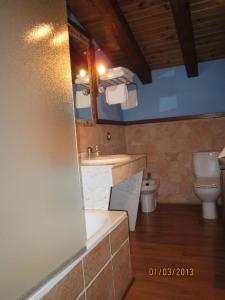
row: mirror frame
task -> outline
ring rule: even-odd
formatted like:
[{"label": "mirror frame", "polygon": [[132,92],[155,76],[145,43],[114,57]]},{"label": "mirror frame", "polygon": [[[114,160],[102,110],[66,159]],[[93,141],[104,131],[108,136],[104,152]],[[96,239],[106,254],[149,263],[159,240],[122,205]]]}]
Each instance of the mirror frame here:
[{"label": "mirror frame", "polygon": [[98,123],[97,112],[97,83],[96,70],[95,53],[95,49],[92,38],[89,34],[89,33],[84,30],[76,24],[70,20],[68,20],[69,39],[78,41],[86,46],[87,50],[88,71],[90,78],[90,89],[91,103],[91,107],[92,119],[88,120],[82,119],[76,119],[76,115],[75,118],[76,122],[80,124],[88,126],[92,126]]}]

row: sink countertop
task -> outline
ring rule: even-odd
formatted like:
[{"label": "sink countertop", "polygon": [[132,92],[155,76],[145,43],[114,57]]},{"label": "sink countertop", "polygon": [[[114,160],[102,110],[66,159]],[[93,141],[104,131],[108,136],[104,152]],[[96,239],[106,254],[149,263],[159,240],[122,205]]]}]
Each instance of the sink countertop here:
[{"label": "sink countertop", "polygon": [[129,177],[134,175],[146,169],[147,162],[145,154],[129,154],[129,158],[126,158],[123,160],[112,162],[101,162],[97,163],[93,161],[93,165],[89,162],[87,163],[80,161],[81,167],[100,167],[102,166],[111,168],[112,178],[112,186],[113,186],[124,181],[125,180]]},{"label": "sink countertop", "polygon": [[[108,165],[113,167],[111,168],[114,168],[122,166],[130,163],[140,159],[146,159],[146,155],[144,154],[129,154],[130,158],[125,158],[123,161],[122,159],[118,162],[105,162],[103,161],[98,163],[94,162],[94,158],[93,160],[93,164],[89,163],[91,162],[91,160],[90,158],[90,162],[86,163],[87,162],[82,162],[82,158],[80,161],[81,166],[99,166],[104,165],[104,166]],[[106,156],[108,155],[103,155]]]}]

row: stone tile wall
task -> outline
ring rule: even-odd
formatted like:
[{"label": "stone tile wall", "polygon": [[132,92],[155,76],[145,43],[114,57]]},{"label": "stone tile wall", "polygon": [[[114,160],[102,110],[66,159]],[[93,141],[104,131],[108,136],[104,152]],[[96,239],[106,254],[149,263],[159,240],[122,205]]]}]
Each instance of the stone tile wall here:
[{"label": "stone tile wall", "polygon": [[220,151],[225,145],[225,118],[212,118],[208,119],[203,119],[179,121],[126,126],[125,131],[127,152],[134,154],[147,153],[147,171],[151,172],[152,176],[160,178],[159,202],[180,203],[190,204],[193,203],[200,203],[196,196],[194,195],[192,187],[192,153],[196,151],[202,151],[213,150]]},{"label": "stone tile wall", "polygon": [[[95,147],[93,146],[98,145],[102,154],[111,154],[126,153],[125,134],[125,126],[111,125],[100,125],[100,124],[93,126],[89,126],[83,125],[78,123],[76,126],[77,130],[77,136],[78,148],[79,152],[85,152],[88,146]],[[111,140],[107,142],[107,132],[111,133]]]}]

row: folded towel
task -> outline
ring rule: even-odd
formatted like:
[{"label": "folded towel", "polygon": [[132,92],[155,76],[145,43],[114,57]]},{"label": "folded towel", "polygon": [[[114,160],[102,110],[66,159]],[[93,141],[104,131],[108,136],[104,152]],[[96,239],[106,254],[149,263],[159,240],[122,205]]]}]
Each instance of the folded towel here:
[{"label": "folded towel", "polygon": [[86,84],[84,83],[88,84],[89,82],[89,76],[87,73],[87,75],[83,77],[79,75],[77,75],[75,80],[75,84]]},{"label": "folded towel", "polygon": [[78,108],[78,109],[90,107],[91,103],[91,99],[90,94],[88,95],[84,95],[83,91],[76,91],[76,108]]},{"label": "folded towel", "polygon": [[127,110],[138,106],[137,90],[135,89],[128,91],[128,98],[126,102],[125,100],[125,102],[121,104],[121,109],[123,110]]},{"label": "folded towel", "polygon": [[106,103],[110,105],[123,103],[127,100],[128,96],[128,92],[127,85],[123,83],[123,84],[116,85],[107,87],[105,92],[106,98]]}]

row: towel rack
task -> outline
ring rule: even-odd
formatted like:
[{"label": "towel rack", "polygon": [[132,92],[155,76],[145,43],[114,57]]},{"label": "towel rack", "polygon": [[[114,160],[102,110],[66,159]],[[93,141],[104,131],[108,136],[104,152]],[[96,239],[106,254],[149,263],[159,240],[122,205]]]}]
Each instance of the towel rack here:
[{"label": "towel rack", "polygon": [[90,86],[89,88],[89,83],[76,83],[74,84],[78,87],[77,88],[83,89],[87,89],[88,88],[89,90]]},{"label": "towel rack", "polygon": [[[122,76],[115,78],[113,78],[105,80],[98,79],[98,87],[99,93],[104,93],[105,88],[116,85],[123,84],[131,85],[135,86],[136,89],[138,89],[138,85],[134,82],[133,81],[129,81],[126,77]],[[76,86],[81,89],[84,90],[90,90],[89,83],[77,83]]]},{"label": "towel rack", "polygon": [[134,85],[136,88],[137,90],[137,84],[135,82],[131,81],[129,81],[126,77],[122,76],[120,76],[120,77],[108,79],[107,80],[103,80],[99,79],[98,82],[98,89],[100,93],[103,93],[106,87],[117,85],[121,84]]},{"label": "towel rack", "polygon": [[77,83],[76,85],[75,83],[76,89],[77,90],[81,90],[84,95],[89,95],[90,93],[90,87],[89,83]]}]

